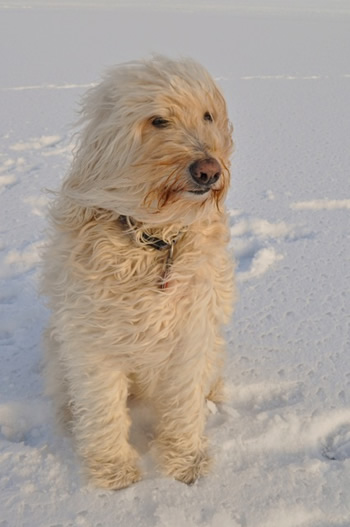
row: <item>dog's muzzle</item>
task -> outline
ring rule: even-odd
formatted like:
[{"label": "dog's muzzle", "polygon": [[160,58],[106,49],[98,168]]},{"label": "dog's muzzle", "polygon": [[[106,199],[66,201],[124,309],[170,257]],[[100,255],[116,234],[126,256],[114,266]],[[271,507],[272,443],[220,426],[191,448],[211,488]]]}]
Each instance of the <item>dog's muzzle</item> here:
[{"label": "dog's muzzle", "polygon": [[191,190],[192,193],[199,194],[203,194],[209,191],[214,184],[218,181],[221,175],[222,171],[221,167],[218,161],[214,158],[206,158],[194,162],[189,166],[189,170],[192,180],[196,185],[195,189]]}]

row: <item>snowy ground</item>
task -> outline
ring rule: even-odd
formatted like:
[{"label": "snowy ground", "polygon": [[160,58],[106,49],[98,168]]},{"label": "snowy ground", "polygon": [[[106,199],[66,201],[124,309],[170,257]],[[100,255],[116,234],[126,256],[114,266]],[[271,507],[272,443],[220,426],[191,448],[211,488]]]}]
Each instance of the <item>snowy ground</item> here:
[{"label": "snowy ground", "polygon": [[[203,0],[189,2],[131,1],[127,7],[116,7],[118,2],[0,1],[1,96],[0,215],[0,527],[150,527],[350,527],[350,265],[349,213],[350,205],[350,4],[345,0],[302,1],[250,0],[246,2]],[[217,461],[214,472],[190,488],[156,473],[147,445],[148,421],[137,414],[134,440],[141,451],[146,475],[142,482],[118,493],[96,490],[82,481],[69,441],[54,434],[48,401],[42,395],[40,334],[48,314],[36,292],[40,248],[44,238],[46,205],[50,196],[43,189],[57,187],[71,159],[70,125],[75,119],[78,99],[106,66],[145,55],[153,51],[171,55],[190,55],[204,63],[223,87],[235,127],[236,148],[228,206],[232,224],[232,244],[236,253],[240,299],[232,326],[227,331],[229,361],[226,372],[233,399],[221,408],[214,408],[207,426]]]}]

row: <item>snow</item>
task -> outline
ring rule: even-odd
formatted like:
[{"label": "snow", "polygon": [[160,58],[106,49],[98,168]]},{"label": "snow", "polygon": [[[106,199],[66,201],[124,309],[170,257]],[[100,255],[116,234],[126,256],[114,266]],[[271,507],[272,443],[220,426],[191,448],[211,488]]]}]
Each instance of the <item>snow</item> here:
[{"label": "snow", "polygon": [[291,204],[291,208],[301,210],[321,210],[344,209],[350,209],[350,199],[329,200],[331,199],[321,199],[319,200],[312,200],[308,201],[296,202]]},{"label": "snow", "polygon": [[[350,527],[350,339],[349,261],[350,71],[348,52],[350,44],[350,6],[346,0],[247,0],[140,1],[9,0],[0,2],[1,96],[2,100],[0,178],[0,527],[110,527],[114,526],[199,527]],[[207,430],[216,460],[212,474],[189,487],[163,476],[156,468],[148,442],[152,437],[151,419],[145,409],[133,408],[134,423],[131,437],[141,454],[145,477],[140,483],[116,493],[94,488],[83,480],[69,440],[56,434],[49,402],[42,394],[40,335],[48,314],[37,292],[40,252],[45,236],[47,202],[69,166],[73,144],[70,126],[76,119],[79,98],[108,65],[144,56],[154,51],[173,56],[189,54],[204,64],[216,77],[227,97],[236,143],[228,205],[240,296],[233,322],[227,329],[228,359],[226,370],[230,400],[221,406],[209,405]]]}]

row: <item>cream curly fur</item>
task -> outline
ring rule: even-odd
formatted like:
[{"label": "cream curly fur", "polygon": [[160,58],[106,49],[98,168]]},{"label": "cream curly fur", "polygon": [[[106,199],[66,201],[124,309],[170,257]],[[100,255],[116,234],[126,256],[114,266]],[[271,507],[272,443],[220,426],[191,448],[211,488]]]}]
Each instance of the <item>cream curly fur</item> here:
[{"label": "cream curly fur", "polygon": [[[155,408],[158,418],[155,443],[165,472],[189,484],[208,471],[210,464],[205,435],[205,397],[221,400],[224,343],[222,327],[230,317],[233,299],[232,258],[227,252],[228,230],[223,202],[229,185],[229,161],[232,150],[231,129],[223,97],[214,81],[203,67],[189,59],[174,61],[157,55],[150,60],[129,63],[112,69],[100,84],[88,92],[83,103],[80,139],[69,174],[51,207],[51,237],[46,250],[43,285],[53,315],[45,335],[47,389],[55,403],[59,420],[71,430],[77,451],[89,476],[96,485],[113,489],[123,488],[141,478],[137,453],[128,441],[130,422],[127,400],[130,395],[144,399]],[[214,157],[222,167],[221,177],[205,195],[193,194],[189,167],[195,160]],[[149,246],[142,241],[143,232],[166,241],[177,240],[169,276],[163,277],[166,252]],[[166,128],[157,128],[151,122],[157,115],[168,121]],[[122,215],[130,219],[129,227],[120,220]],[[162,280],[167,282],[167,288],[160,288]],[[206,112],[210,113],[212,120],[204,119]]]}]

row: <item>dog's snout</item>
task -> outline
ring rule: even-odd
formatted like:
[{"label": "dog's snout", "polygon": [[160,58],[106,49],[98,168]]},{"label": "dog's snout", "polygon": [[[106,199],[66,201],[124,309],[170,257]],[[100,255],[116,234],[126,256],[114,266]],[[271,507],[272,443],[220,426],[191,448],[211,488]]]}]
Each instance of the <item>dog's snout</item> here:
[{"label": "dog's snout", "polygon": [[217,160],[213,158],[208,158],[206,159],[198,160],[194,162],[189,166],[189,170],[192,178],[197,184],[202,186],[209,187],[215,184],[221,176],[221,167]]}]

